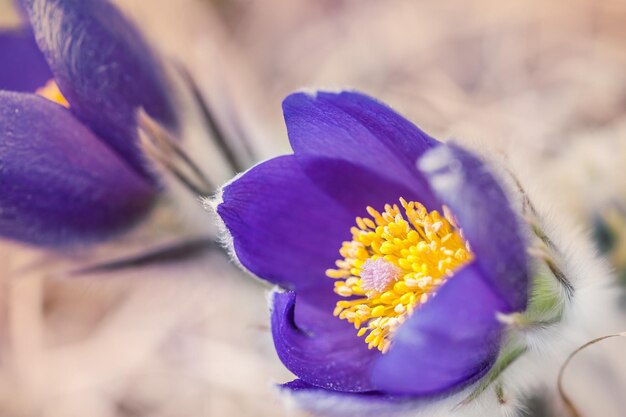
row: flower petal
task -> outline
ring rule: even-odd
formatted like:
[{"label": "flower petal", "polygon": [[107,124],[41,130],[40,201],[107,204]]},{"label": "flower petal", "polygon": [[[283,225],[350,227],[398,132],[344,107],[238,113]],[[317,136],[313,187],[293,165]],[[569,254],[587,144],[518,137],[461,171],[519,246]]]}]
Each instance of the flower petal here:
[{"label": "flower petal", "polygon": [[430,150],[419,162],[419,168],[427,177],[433,189],[438,196],[454,213],[475,255],[483,276],[508,305],[507,312],[524,310],[527,304],[529,282],[526,246],[522,237],[517,215],[513,211],[503,190],[484,164],[475,156],[454,144]]},{"label": "flower petal", "polygon": [[438,143],[401,116],[385,105],[364,95],[354,92],[331,93],[319,92],[314,95],[299,93],[288,96],[283,103],[283,109],[290,141],[296,155],[320,156],[345,160],[378,171],[380,175],[394,180],[410,187],[416,177],[421,177],[415,168],[415,161],[426,151]]},{"label": "flower petal", "polygon": [[[333,391],[359,392],[370,391],[374,389],[369,376],[371,363],[380,353],[375,350],[368,350],[366,345],[351,325],[332,316],[332,309],[319,309],[314,300],[308,300],[304,292],[297,292],[274,293],[272,301],[273,305],[271,321],[274,343],[279,357],[288,369],[300,378],[310,384]],[[303,307],[295,306],[302,303]]]},{"label": "flower petal", "polygon": [[140,173],[148,175],[137,145],[135,113],[140,108],[144,108],[148,114],[171,129],[175,123],[174,110],[168,97],[167,86],[162,68],[135,27],[112,5],[107,0],[22,0],[28,13],[38,43],[54,75],[60,89],[70,104],[72,111],[89,126]]},{"label": "flower petal", "polygon": [[48,80],[52,79],[52,74],[40,50],[36,43],[32,32],[25,28],[7,31],[0,31],[0,71],[0,90],[4,90],[28,92],[33,92],[37,89],[44,86]]},{"label": "flower petal", "polygon": [[303,288],[324,285],[331,294],[333,281],[325,277],[324,270],[333,267],[342,241],[350,237],[349,229],[354,222],[353,216],[320,190],[306,175],[293,155],[275,158],[255,166],[223,188],[222,201],[216,209],[232,236],[235,253],[242,265],[261,278],[287,288]]},{"label": "flower petal", "polygon": [[2,189],[0,196],[0,235],[25,242],[36,244],[62,246],[105,238],[130,226],[144,215],[151,205],[155,190],[132,170],[63,107],[35,95],[0,91],[0,182]]},{"label": "flower petal", "polygon": [[409,201],[418,201],[426,206],[430,210],[441,208],[428,185],[423,177],[414,178],[410,187],[388,178],[382,176],[376,171],[342,159],[337,159],[303,156],[298,156],[297,159],[307,176],[325,193],[345,208],[353,217],[353,227],[355,223],[354,218],[358,216],[369,216],[365,207],[370,206],[380,211],[384,210],[385,204],[399,204],[399,198],[403,197]]},{"label": "flower petal", "polygon": [[499,347],[502,325],[496,320],[496,313],[507,308],[504,302],[482,278],[480,268],[474,263],[457,272],[448,282],[441,287],[436,296],[414,313],[412,317],[399,328],[393,339],[393,344],[388,352],[377,359],[373,366],[372,379],[378,389],[389,393],[417,395],[430,395],[446,391],[472,382],[484,374],[492,365],[496,358]]}]

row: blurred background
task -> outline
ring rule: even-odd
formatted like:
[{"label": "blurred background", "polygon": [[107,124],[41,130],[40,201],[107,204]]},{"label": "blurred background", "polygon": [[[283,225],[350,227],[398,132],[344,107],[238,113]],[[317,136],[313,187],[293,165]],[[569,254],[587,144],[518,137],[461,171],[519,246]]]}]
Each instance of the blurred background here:
[{"label": "blurred background", "polygon": [[[302,88],[356,88],[385,101],[434,136],[488,144],[494,152],[509,152],[508,157],[539,173],[545,186],[583,225],[607,207],[626,200],[626,187],[623,171],[626,155],[626,6],[624,0],[503,1],[327,0],[212,0],[116,0],[117,4],[138,24],[156,49],[188,68],[217,112],[237,112],[260,159],[289,151],[280,104],[285,95]],[[72,278],[59,272],[71,268],[72,260],[39,262],[36,252],[4,242],[0,254],[0,335],[0,414],[10,416],[273,416],[301,415],[281,404],[272,385],[291,378],[275,356],[269,334],[265,296],[267,288],[243,275],[218,251],[180,261]],[[128,245],[102,248],[99,256],[110,259],[137,251],[146,238],[140,233]],[[9,0],[0,0],[0,23],[4,28],[20,24]]]}]

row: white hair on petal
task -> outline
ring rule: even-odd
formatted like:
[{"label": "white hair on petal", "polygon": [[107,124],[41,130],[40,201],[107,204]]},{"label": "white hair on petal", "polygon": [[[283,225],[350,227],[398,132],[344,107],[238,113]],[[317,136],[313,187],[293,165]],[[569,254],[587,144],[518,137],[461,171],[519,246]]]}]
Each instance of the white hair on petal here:
[{"label": "white hair on petal", "polygon": [[[211,196],[202,197],[200,201],[205,210],[210,213],[214,223],[217,227],[217,236],[220,243],[226,250],[232,262],[254,279],[265,286],[270,286],[267,281],[260,278],[241,263],[236,253],[234,246],[234,239],[220,215],[218,213],[218,208],[223,202],[223,195],[224,189],[241,178],[247,171],[239,173],[223,185]],[[267,161],[261,161],[254,166],[257,166]]]}]

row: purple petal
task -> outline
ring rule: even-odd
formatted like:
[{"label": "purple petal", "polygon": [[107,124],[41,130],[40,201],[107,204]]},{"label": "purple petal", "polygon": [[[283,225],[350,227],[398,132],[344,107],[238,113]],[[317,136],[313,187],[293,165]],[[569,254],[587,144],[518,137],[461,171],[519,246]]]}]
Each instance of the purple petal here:
[{"label": "purple petal", "polygon": [[284,389],[288,389],[294,392],[310,390],[317,390],[328,391],[320,388],[307,383],[299,379],[294,380],[289,382],[281,385],[280,388]]},{"label": "purple petal", "polygon": [[350,237],[349,229],[354,223],[354,217],[320,190],[306,175],[293,155],[275,158],[251,168],[242,176],[224,187],[222,196],[223,201],[216,209],[233,238],[234,250],[240,262],[253,273],[266,280],[287,288],[302,288],[323,285],[332,293],[332,280],[325,277],[324,270],[333,267],[342,241]]},{"label": "purple petal", "polygon": [[507,309],[506,304],[485,281],[478,266],[474,263],[457,272],[438,292],[435,297],[430,300],[399,328],[393,339],[393,345],[385,355],[381,355],[373,365],[372,380],[379,390],[390,393],[419,396],[430,395],[451,390],[473,382],[483,375],[492,365],[498,353],[501,334],[501,325],[496,319],[496,313]]},{"label": "purple petal", "polygon": [[296,155],[304,155],[342,159],[378,172],[382,176],[411,187],[416,179],[421,180],[414,163],[424,152],[438,143],[385,105],[364,95],[353,92],[332,93],[320,92],[314,95],[299,93],[288,96],[283,103],[283,109],[290,141]]},{"label": "purple petal", "polygon": [[72,111],[89,126],[140,173],[148,176],[143,160],[137,146],[135,115],[138,108],[144,108],[148,114],[171,129],[175,123],[174,111],[168,96],[167,85],[162,68],[135,27],[113,6],[107,0],[24,0],[37,41],[54,75],[60,89],[70,104]]},{"label": "purple petal", "polygon": [[298,156],[297,159],[307,176],[324,192],[344,207],[353,217],[353,225],[355,216],[369,216],[365,208],[370,205],[377,210],[384,210],[384,204],[398,204],[399,198],[403,197],[409,201],[419,201],[430,209],[439,209],[441,205],[436,199],[423,177],[415,178],[410,187],[382,176],[374,170],[340,159],[336,159],[302,156]]},{"label": "purple petal", "polygon": [[128,227],[140,219],[150,207],[154,196],[154,189],[131,169],[113,152],[61,106],[35,95],[0,91],[0,183],[2,190],[0,201],[0,235],[28,243],[59,246],[63,246],[106,238]]},{"label": "purple petal", "polygon": [[273,298],[273,307],[271,321],[273,338],[278,356],[289,370],[308,383],[328,390],[352,392],[372,391],[374,387],[370,380],[370,367],[373,360],[381,354],[376,350],[369,350],[352,325],[333,316],[331,308],[319,308],[314,299],[309,300],[304,292],[274,293]]},{"label": "purple petal", "polygon": [[386,203],[397,203],[400,197],[419,201],[434,206],[432,194],[425,184],[414,181],[415,186],[410,188],[379,176],[378,174],[344,160],[289,155],[277,158],[256,166],[224,188],[223,201],[217,209],[233,237],[236,255],[244,266],[261,278],[288,288],[318,287],[333,296],[332,281],[325,276],[325,270],[334,267],[334,263],[339,257],[340,244],[351,237],[350,228],[355,225],[355,217],[367,215],[366,208],[368,204],[381,211]]},{"label": "purple petal", "polygon": [[28,92],[33,92],[37,89],[44,86],[48,80],[52,79],[52,74],[30,30],[24,28],[10,31],[0,31],[0,81],[0,90],[4,90]]},{"label": "purple petal", "polygon": [[476,157],[467,151],[452,144],[434,149],[426,154],[419,162],[419,167],[428,179],[434,191],[456,216],[473,251],[476,256],[478,267],[482,270],[482,274],[499,296],[508,303],[507,312],[524,310],[527,304],[529,283],[526,248],[521,233],[517,215],[512,209],[504,192],[487,167]]}]

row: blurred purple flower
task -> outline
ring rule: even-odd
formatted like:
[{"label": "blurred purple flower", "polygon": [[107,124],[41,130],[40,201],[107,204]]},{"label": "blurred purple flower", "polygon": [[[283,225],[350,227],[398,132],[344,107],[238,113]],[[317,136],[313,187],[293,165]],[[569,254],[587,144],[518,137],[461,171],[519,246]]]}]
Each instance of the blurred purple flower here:
[{"label": "blurred purple flower", "polygon": [[156,182],[147,168],[138,143],[136,112],[141,109],[166,129],[175,130],[177,123],[163,68],[137,30],[115,7],[105,0],[24,0],[21,4],[31,25],[22,29],[0,33],[0,132],[0,235],[32,244],[62,246],[106,238],[133,225],[148,212],[158,192]]},{"label": "blurred purple flower", "polygon": [[[255,275],[284,289],[273,294],[271,323],[275,346],[280,359],[300,380],[283,386],[285,390],[349,393],[366,398],[391,398],[398,395],[417,397],[452,391],[479,379],[491,368],[500,350],[504,328],[495,315],[525,310],[527,304],[529,282],[526,249],[517,218],[497,180],[476,156],[456,145],[439,143],[385,105],[355,92],[332,93],[320,92],[313,95],[297,92],[282,103],[293,154],[278,157],[257,165],[224,187],[216,209],[230,235],[233,252],[239,262]],[[401,199],[403,209],[391,205]]]}]

